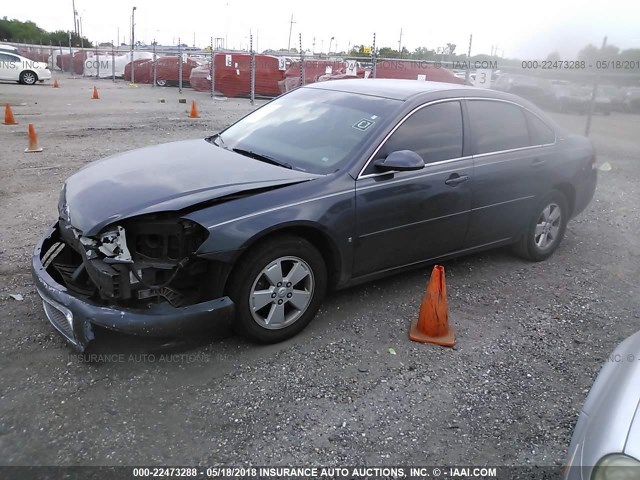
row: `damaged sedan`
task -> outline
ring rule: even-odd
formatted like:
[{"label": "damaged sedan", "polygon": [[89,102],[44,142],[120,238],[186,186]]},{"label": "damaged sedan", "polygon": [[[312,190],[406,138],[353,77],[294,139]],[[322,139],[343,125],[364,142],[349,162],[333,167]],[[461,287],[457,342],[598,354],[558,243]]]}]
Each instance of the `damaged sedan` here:
[{"label": "damaged sedan", "polygon": [[510,94],[445,83],[365,79],[325,82],[296,89],[264,105],[221,132],[207,138],[146,147],[91,163],[67,179],[61,191],[57,219],[35,248],[31,269],[48,320],[75,349],[84,350],[98,327],[139,335],[174,336],[229,322],[254,342],[278,342],[299,333],[315,316],[325,293],[406,269],[494,247],[509,245],[521,256],[534,261],[545,260],[558,248],[569,220],[586,208],[596,187],[595,154],[588,138],[567,134],[530,103]]}]

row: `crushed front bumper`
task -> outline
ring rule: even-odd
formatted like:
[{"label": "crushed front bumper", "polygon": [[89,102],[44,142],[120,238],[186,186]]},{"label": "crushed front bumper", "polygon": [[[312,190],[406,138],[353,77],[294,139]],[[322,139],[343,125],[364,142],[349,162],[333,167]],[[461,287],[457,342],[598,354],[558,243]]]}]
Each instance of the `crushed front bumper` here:
[{"label": "crushed front bumper", "polygon": [[152,336],[172,336],[194,331],[211,326],[215,323],[223,323],[231,321],[235,312],[234,304],[228,297],[224,297],[184,307],[177,308],[165,303],[155,304],[146,309],[131,309],[114,306],[103,306],[69,293],[68,289],[54,280],[44,267],[42,257],[56,242],[62,242],[56,222],[46,233],[35,248],[32,260],[32,274],[38,294],[42,298],[45,313],[49,321],[64,338],[78,351],[83,351],[89,342],[94,338],[92,326],[95,325],[125,333]]}]

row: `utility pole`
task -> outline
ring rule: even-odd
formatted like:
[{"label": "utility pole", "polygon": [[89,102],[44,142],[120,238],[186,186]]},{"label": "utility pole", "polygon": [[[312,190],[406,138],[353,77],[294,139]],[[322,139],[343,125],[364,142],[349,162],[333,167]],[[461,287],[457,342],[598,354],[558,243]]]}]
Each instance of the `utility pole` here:
[{"label": "utility pole", "polygon": [[[591,127],[591,123],[598,87],[600,76],[598,73],[594,78],[593,88],[590,100],[585,131],[585,136],[589,136]],[[603,52],[607,44],[607,36],[605,36],[602,43],[601,49],[601,53]]]},{"label": "utility pole", "polygon": [[471,54],[472,42],[472,33],[470,36],[468,49],[467,58],[467,66],[465,76],[465,84],[469,85],[470,73]]},{"label": "utility pole", "polygon": [[402,39],[403,31],[401,27],[400,33],[399,42],[399,47],[398,51],[399,51],[400,58],[402,58]]},{"label": "utility pole", "polygon": [[78,36],[77,14],[77,12],[75,6],[75,0],[72,0],[73,15],[74,31],[76,36]]},{"label": "utility pole", "polygon": [[134,66],[134,57],[135,33],[135,14],[136,6],[133,6],[132,10],[131,25],[131,83],[135,85]]},{"label": "utility pole", "polygon": [[288,45],[287,50],[289,53],[290,49],[291,37],[292,31],[292,27],[294,23],[298,23],[293,20],[293,13],[291,16],[290,23],[290,27]]}]

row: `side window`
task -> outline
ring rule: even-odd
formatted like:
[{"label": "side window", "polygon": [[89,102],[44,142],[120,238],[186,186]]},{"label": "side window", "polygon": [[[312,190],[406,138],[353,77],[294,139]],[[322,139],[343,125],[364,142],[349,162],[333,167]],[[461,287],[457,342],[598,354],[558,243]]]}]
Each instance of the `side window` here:
[{"label": "side window", "polygon": [[[461,107],[459,101],[449,101],[428,106],[419,110],[409,117],[392,135],[377,153],[375,159],[386,158],[391,152],[401,150],[411,150],[419,154],[427,164],[443,160],[458,158],[462,155],[463,133]],[[365,173],[373,173],[375,169],[370,166]]]},{"label": "side window", "polygon": [[531,145],[541,145],[550,144],[555,142],[555,132],[542,120],[537,116],[525,110],[525,114],[527,117],[529,122],[531,137]]},{"label": "side window", "polygon": [[19,60],[18,58],[12,55],[0,53],[0,61],[5,62],[14,62]]},{"label": "side window", "polygon": [[508,103],[496,101],[474,100],[469,100],[467,104],[468,108],[471,132],[474,142],[474,153],[479,154],[500,151],[529,146],[529,133],[523,110],[518,106]]}]

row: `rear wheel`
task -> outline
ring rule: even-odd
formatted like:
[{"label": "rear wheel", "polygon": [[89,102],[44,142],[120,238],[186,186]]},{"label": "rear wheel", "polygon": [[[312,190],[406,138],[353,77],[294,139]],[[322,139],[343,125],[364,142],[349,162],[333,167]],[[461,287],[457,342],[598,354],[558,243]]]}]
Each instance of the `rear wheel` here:
[{"label": "rear wheel", "polygon": [[20,83],[28,85],[32,85],[36,83],[38,79],[37,80],[37,76],[34,72],[30,71],[22,71],[20,75]]},{"label": "rear wheel", "polygon": [[564,236],[569,215],[566,199],[562,193],[555,191],[546,197],[538,204],[523,236],[514,246],[515,252],[524,258],[533,261],[542,261],[551,256],[558,247]]},{"label": "rear wheel", "polygon": [[327,281],[327,273],[323,257],[314,246],[302,238],[287,235],[275,237],[260,244],[242,258],[234,270],[229,282],[228,293],[235,304],[237,326],[241,333],[255,341],[263,343],[272,343],[282,341],[295,335],[308,325],[315,315],[324,297]]}]

